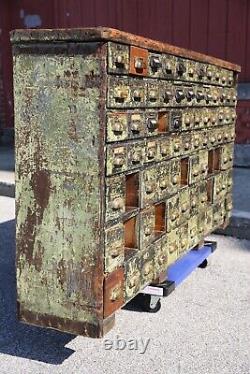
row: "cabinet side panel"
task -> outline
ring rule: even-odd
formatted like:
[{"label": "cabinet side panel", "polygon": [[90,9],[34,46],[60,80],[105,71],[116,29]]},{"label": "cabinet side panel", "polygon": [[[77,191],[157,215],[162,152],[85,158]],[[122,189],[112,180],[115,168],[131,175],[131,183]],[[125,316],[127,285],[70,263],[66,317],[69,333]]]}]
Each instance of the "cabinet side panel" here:
[{"label": "cabinet side panel", "polygon": [[[97,336],[102,317],[103,255],[101,233],[102,210],[101,203],[100,162],[99,158],[102,141],[100,135],[100,115],[104,99],[102,90],[103,68],[105,64],[101,45],[96,43],[76,43],[69,45],[44,44],[14,47],[15,126],[16,130],[16,170],[17,260],[17,288],[20,320],[85,335]],[[43,316],[39,322],[35,316]]]}]

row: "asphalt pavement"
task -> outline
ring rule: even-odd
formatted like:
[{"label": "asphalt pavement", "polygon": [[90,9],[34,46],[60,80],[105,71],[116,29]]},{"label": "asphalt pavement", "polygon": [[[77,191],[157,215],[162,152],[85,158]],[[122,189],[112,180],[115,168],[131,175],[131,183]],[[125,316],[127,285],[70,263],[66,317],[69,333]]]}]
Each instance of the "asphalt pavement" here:
[{"label": "asphalt pavement", "polygon": [[162,309],[156,314],[150,314],[134,310],[123,309],[116,313],[116,326],[104,339],[96,340],[29,326],[20,323],[16,320],[15,297],[14,199],[0,196],[0,374],[41,374],[45,373],[76,374],[132,373],[191,374],[250,374],[250,346],[249,342],[250,318],[250,241],[236,239],[216,235],[209,238],[218,241],[218,249],[209,259],[209,266],[205,269],[198,269],[167,298],[162,301]]}]

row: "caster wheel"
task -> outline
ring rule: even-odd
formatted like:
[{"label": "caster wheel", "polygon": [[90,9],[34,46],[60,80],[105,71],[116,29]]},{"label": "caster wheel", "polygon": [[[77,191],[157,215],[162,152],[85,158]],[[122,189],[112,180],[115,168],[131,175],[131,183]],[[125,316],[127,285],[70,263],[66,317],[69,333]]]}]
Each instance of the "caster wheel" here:
[{"label": "caster wheel", "polygon": [[199,266],[199,268],[203,268],[202,269],[207,267],[208,263],[207,259],[206,258]]},{"label": "caster wheel", "polygon": [[142,295],[141,304],[142,309],[147,312],[151,313],[155,313],[159,311],[161,307],[161,301],[159,297],[158,296],[146,295]]}]

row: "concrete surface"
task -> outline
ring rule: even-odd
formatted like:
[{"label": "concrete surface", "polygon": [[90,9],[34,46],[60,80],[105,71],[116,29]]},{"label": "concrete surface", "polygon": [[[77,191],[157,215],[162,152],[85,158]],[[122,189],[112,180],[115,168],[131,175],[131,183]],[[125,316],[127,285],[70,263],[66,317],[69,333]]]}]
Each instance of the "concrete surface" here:
[{"label": "concrete surface", "polygon": [[105,337],[116,343],[118,339],[150,339],[146,352],[142,355],[139,350],[129,350],[105,349],[105,340],[94,340],[21,324],[16,321],[15,298],[14,235],[14,199],[0,197],[0,311],[0,374],[66,374],[99,374],[126,373],[195,374],[250,374],[249,336],[250,330],[250,242],[227,237],[215,236],[209,237],[218,241],[218,249],[210,258],[209,265],[205,270],[198,269],[173,293],[162,301],[162,309],[156,314],[151,314],[123,309],[116,314],[116,327]]}]

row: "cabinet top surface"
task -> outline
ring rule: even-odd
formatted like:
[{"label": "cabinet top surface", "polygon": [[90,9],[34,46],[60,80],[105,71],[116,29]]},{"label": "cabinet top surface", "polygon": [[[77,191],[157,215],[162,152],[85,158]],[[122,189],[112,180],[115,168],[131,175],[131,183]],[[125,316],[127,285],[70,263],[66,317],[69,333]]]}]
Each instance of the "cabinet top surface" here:
[{"label": "cabinet top surface", "polygon": [[212,64],[239,72],[241,71],[240,66],[220,59],[196,52],[182,48],[129,33],[115,29],[104,27],[93,27],[89,28],[56,29],[31,29],[15,30],[11,32],[11,40],[13,44],[23,44],[35,42],[77,42],[108,41],[112,41],[136,46],[148,49],[157,52],[167,53]]}]

